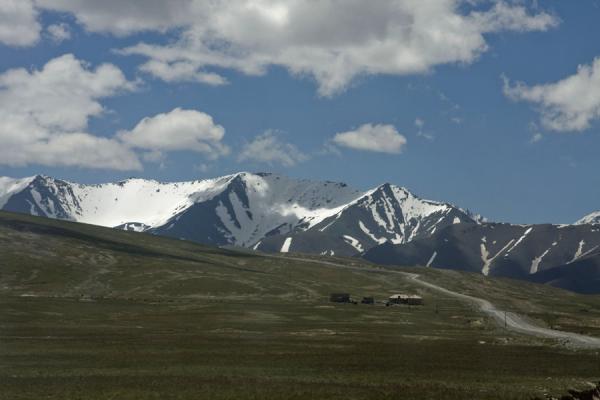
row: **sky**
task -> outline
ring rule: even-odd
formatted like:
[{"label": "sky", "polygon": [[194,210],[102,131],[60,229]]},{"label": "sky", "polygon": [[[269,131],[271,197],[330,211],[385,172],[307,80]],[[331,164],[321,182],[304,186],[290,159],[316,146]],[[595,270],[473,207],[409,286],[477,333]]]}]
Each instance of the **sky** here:
[{"label": "sky", "polygon": [[284,0],[0,0],[0,176],[22,177],[41,174],[83,183],[98,183],[136,177],[173,181],[209,178],[242,171],[268,171],[299,178],[341,181],[362,190],[387,182],[406,187],[420,197],[454,203],[494,221],[521,223],[571,223],[600,207],[600,1],[454,0],[318,0],[312,1]]}]

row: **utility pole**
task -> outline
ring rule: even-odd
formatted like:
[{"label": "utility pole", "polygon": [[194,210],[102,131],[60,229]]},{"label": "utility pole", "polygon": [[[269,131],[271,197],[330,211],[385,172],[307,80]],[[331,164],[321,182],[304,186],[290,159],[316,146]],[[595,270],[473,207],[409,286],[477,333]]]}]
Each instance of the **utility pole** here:
[{"label": "utility pole", "polygon": [[504,311],[504,320],[505,330],[507,327],[507,313],[508,312]]}]

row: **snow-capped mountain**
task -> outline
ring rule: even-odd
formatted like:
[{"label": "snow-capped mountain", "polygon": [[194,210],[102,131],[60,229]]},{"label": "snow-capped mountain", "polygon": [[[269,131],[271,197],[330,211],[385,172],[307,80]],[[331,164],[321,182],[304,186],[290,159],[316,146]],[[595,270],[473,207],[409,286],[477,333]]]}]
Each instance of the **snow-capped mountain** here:
[{"label": "snow-capped mountain", "polygon": [[286,234],[270,235],[256,244],[255,248],[265,251],[280,251],[309,252],[322,254],[347,256],[359,253],[386,242],[397,244],[407,243],[415,239],[430,236],[438,230],[450,225],[466,222],[477,223],[481,218],[449,204],[420,199],[404,188],[388,184],[384,184],[363,194],[319,222],[309,229],[297,229]]},{"label": "snow-capped mountain", "polygon": [[584,224],[600,224],[600,211],[596,211],[596,212],[591,213],[577,221],[575,224],[579,225]]},{"label": "snow-capped mountain", "polygon": [[176,237],[214,245],[232,245],[279,251],[303,251],[345,255],[352,255],[389,240],[395,243],[403,243],[432,233],[444,226],[465,221],[474,222],[478,219],[467,212],[448,204],[422,200],[412,194],[406,189],[386,184],[365,192],[355,190],[342,183],[302,180],[266,173],[255,174],[244,172],[217,178],[187,182],[167,183],[141,179],[129,179],[121,182],[92,185],[78,184],[40,175],[22,179],[0,178],[0,208],[4,210]]},{"label": "snow-capped mountain", "polygon": [[202,194],[208,197],[221,190],[226,183],[226,178],[204,181],[173,183],[162,183],[150,180],[134,179],[113,183],[94,185],[81,185],[41,175],[17,180],[7,178],[0,178],[0,208],[7,210],[54,218],[63,219],[103,226],[113,227],[132,222],[149,226],[159,226],[179,211],[186,208],[195,201],[201,201]]}]

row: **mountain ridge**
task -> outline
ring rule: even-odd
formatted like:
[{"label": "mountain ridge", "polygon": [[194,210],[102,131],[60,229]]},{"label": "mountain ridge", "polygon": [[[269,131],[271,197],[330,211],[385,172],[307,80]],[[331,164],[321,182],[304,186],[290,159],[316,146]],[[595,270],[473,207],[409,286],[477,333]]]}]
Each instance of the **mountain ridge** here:
[{"label": "mountain ridge", "polygon": [[[215,178],[180,182],[165,182],[135,178],[114,182],[86,185],[42,175],[19,179],[0,177],[0,209],[62,219],[178,237],[215,245],[233,245],[252,247],[267,237],[291,233],[298,234],[312,229],[333,230],[350,208],[375,202],[361,232],[355,233],[363,237],[364,244],[356,245],[348,253],[388,240],[398,243],[408,241],[420,228],[417,221],[409,226],[406,222],[424,218],[443,209],[464,220],[477,221],[479,217],[450,204],[420,199],[405,188],[386,183],[366,191],[351,188],[346,183],[288,178],[278,174],[240,172]],[[403,209],[398,203],[398,198],[407,204]],[[426,221],[431,230],[435,221]],[[321,224],[327,220],[328,225]]]}]

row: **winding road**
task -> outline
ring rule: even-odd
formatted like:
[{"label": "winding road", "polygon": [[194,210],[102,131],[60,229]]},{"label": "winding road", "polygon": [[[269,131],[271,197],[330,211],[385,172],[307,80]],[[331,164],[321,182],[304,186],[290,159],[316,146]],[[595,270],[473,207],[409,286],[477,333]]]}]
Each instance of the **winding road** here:
[{"label": "winding road", "polygon": [[439,286],[419,279],[419,274],[406,273],[398,271],[409,279],[418,284],[445,294],[459,298],[476,305],[480,311],[492,317],[499,325],[511,330],[522,334],[558,340],[571,347],[586,348],[600,348],[600,338],[562,331],[544,328],[527,321],[521,316],[512,312],[506,312],[498,309],[490,302],[484,299],[455,292]]},{"label": "winding road", "polygon": [[550,329],[538,326],[528,321],[523,317],[513,312],[507,312],[498,309],[490,302],[484,299],[452,291],[437,285],[420,279],[420,275],[401,271],[395,271],[387,269],[379,269],[368,271],[361,267],[355,267],[328,261],[314,259],[291,257],[280,257],[287,259],[294,259],[300,261],[316,263],[341,268],[378,273],[399,274],[419,285],[463,300],[476,305],[481,312],[490,316],[501,326],[518,333],[543,338],[554,339],[569,347],[588,349],[595,349],[600,348],[600,338],[569,332]]}]

